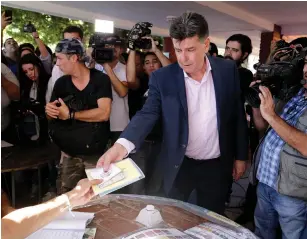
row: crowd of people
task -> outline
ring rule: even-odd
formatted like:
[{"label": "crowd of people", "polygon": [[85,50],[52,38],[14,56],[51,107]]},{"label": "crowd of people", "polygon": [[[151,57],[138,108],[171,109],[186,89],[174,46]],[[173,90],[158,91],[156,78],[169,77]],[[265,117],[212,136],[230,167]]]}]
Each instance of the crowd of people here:
[{"label": "crowd of people", "polygon": [[[124,41],[117,36],[112,36],[114,43],[108,45],[113,54],[112,60],[101,62],[92,57],[91,50],[84,47],[82,29],[77,26],[68,26],[63,31],[63,36],[55,48],[56,65],[53,65],[53,53],[43,42],[36,31],[32,33],[37,49],[30,43],[19,44],[11,37],[3,42],[1,73],[1,121],[2,140],[31,147],[35,145],[43,145],[51,141],[62,150],[57,169],[57,183],[49,182],[57,187],[53,196],[62,195],[44,204],[33,207],[42,209],[37,215],[45,220],[32,222],[33,208],[21,209],[13,212],[11,206],[6,211],[7,215],[2,220],[2,238],[23,238],[49,222],[71,204],[73,206],[85,203],[93,196],[89,186],[98,182],[84,181],[86,168],[102,167],[107,171],[110,164],[130,156],[146,174],[146,179],[121,189],[121,193],[158,195],[189,202],[192,192],[196,192],[195,204],[225,216],[225,206],[230,194],[232,182],[240,179],[246,170],[249,147],[255,155],[254,163],[257,162],[254,170],[257,186],[251,184],[248,189],[254,192],[253,197],[246,202],[245,214],[247,219],[255,221],[255,233],[261,238],[275,238],[279,227],[284,238],[299,239],[307,236],[307,171],[307,56],[304,57],[304,66],[298,69],[304,74],[300,89],[287,103],[274,98],[266,86],[259,86],[260,108],[248,106],[245,100],[246,92],[258,82],[250,71],[242,66],[252,52],[252,42],[248,36],[241,34],[232,35],[225,42],[225,56],[219,55],[215,44],[210,42],[208,23],[202,15],[195,13],[185,13],[171,23],[170,32],[177,59],[177,63],[171,63],[150,36],[151,48],[146,50],[129,49],[127,61],[123,57],[126,52]],[[291,44],[294,48],[298,45],[303,48],[307,47],[306,40],[303,38]],[[19,217],[21,230],[15,235],[16,217]],[[2,33],[9,22],[2,13]],[[281,182],[294,189],[280,191]],[[30,216],[20,219],[20,214],[30,212]],[[288,172],[281,175],[281,167]],[[287,166],[289,160],[295,167]]]}]

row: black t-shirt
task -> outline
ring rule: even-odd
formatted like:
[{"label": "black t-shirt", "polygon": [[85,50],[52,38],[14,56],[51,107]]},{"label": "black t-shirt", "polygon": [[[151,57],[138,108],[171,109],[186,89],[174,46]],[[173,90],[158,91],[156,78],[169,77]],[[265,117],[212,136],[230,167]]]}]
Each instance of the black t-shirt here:
[{"label": "black t-shirt", "polygon": [[245,68],[241,67],[242,68],[238,68],[240,80],[241,94],[242,100],[244,104],[245,100],[245,96],[246,92],[249,88],[249,86],[253,80],[253,75],[251,71]]},{"label": "black t-shirt", "polygon": [[[105,74],[95,69],[90,69],[90,79],[88,85],[82,90],[77,89],[73,83],[71,75],[65,75],[61,77],[56,81],[52,94],[50,102],[52,102],[60,98],[64,101],[67,106],[77,112],[87,110],[98,108],[97,100],[101,98],[108,98],[112,99],[112,94],[111,83],[109,77]],[[110,129],[110,125],[109,121],[91,123],[82,121],[74,120],[74,127],[82,128],[89,124],[98,125],[99,123],[99,132],[100,136],[94,136],[100,138],[96,140],[101,140],[107,142],[109,135]],[[71,126],[71,120],[56,120],[60,127]]]}]

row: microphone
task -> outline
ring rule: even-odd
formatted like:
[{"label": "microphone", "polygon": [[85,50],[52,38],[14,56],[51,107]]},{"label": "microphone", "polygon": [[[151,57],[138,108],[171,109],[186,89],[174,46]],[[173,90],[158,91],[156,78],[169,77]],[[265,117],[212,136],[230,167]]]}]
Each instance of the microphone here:
[{"label": "microphone", "polygon": [[305,79],[303,79],[299,82],[303,85],[307,84],[307,80]]}]

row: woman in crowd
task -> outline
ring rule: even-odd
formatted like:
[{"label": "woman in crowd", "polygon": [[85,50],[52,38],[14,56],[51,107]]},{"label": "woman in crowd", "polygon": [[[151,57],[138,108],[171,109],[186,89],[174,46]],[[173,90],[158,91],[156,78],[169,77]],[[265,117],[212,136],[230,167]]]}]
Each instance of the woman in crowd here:
[{"label": "woman in crowd", "polygon": [[45,96],[50,75],[46,73],[45,69],[42,62],[37,56],[31,53],[25,55],[20,59],[19,66],[19,77],[21,93],[21,112],[23,116],[23,122],[25,122],[23,132],[33,141],[40,140],[38,141],[43,142],[47,139],[48,133],[48,126],[44,108],[46,104],[45,100]]}]

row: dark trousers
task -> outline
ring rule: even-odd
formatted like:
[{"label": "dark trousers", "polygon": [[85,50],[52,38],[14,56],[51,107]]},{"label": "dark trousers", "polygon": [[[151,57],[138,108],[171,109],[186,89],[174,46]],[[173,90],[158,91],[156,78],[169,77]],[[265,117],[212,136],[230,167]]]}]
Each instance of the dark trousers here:
[{"label": "dark trousers", "polygon": [[197,195],[197,205],[203,207],[207,209],[223,215],[225,210],[225,202],[227,195],[228,191],[229,179],[232,172],[231,168],[225,167],[220,158],[208,160],[196,160],[185,157],[177,175],[174,185],[169,195],[172,198],[184,201],[188,201],[191,194],[194,189]]}]

